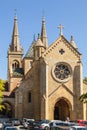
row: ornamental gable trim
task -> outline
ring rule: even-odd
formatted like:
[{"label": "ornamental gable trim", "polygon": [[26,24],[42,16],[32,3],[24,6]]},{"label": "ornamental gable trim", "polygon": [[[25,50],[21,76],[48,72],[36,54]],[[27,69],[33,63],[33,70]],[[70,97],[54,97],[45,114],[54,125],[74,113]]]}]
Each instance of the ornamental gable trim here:
[{"label": "ornamental gable trim", "polygon": [[55,47],[59,44],[61,44],[62,41],[63,43],[64,44],[68,47],[66,48],[69,48],[80,60],[81,54],[82,53],[78,53],[80,52],[75,48],[72,46],[73,45],[69,43],[66,38],[62,35],[58,38],[58,39],[51,44],[47,50],[43,53],[42,57],[47,57],[45,56],[52,52]]}]

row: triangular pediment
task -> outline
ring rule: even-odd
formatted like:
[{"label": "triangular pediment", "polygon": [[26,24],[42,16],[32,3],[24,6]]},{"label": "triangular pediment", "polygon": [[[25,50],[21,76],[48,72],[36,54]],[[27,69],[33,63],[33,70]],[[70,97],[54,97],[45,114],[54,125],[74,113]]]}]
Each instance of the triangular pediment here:
[{"label": "triangular pediment", "polygon": [[[69,49],[74,55],[76,55],[79,59],[81,55],[77,49],[75,48],[74,47],[71,43],[70,45],[70,41],[69,43],[68,41],[62,34],[57,40],[52,43],[49,47],[43,54],[43,56],[45,56],[52,52],[54,50],[55,50],[56,47],[60,45],[61,46],[61,50],[60,48],[59,53],[61,53],[62,54],[64,50],[63,51],[63,46],[66,46],[68,50]],[[67,51],[67,50],[66,49],[66,51]]]},{"label": "triangular pediment", "polygon": [[63,89],[69,93],[70,95],[74,96],[74,94],[72,92],[66,85],[62,84],[58,86],[47,96],[50,97],[52,96],[57,94],[54,94],[58,91],[60,90],[58,89],[62,89],[63,91]]}]

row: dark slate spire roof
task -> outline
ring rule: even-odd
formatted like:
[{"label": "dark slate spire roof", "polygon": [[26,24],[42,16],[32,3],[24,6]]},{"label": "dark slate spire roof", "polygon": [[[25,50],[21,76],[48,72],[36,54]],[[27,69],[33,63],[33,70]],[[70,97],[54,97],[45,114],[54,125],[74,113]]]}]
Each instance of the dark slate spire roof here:
[{"label": "dark slate spire roof", "polygon": [[33,48],[36,43],[35,37],[32,43],[27,52],[25,56],[25,58],[34,58],[34,49]]}]

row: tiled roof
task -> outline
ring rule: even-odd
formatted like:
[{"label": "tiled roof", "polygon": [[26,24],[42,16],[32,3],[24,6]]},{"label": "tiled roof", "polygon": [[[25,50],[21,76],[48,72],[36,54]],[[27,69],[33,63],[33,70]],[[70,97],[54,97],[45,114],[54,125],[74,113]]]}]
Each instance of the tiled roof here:
[{"label": "tiled roof", "polygon": [[36,42],[37,41],[33,41],[27,52],[25,56],[25,57],[29,58],[27,57],[32,58],[34,57],[34,49],[33,48]]}]

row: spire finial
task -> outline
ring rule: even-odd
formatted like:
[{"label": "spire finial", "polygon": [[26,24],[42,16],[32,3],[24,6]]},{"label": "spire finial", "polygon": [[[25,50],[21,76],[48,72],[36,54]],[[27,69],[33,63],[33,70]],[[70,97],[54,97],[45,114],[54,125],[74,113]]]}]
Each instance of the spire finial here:
[{"label": "spire finial", "polygon": [[14,20],[17,20],[17,9],[14,9]]},{"label": "spire finial", "polygon": [[38,39],[40,39],[40,34],[38,32]]},{"label": "spire finial", "polygon": [[72,35],[71,38],[70,42],[76,50],[77,49],[78,49],[74,41],[74,39]]},{"label": "spire finial", "polygon": [[14,14],[16,17],[17,13],[17,9],[14,9]]},{"label": "spire finial", "polygon": [[63,35],[62,30],[62,29],[65,27],[60,24],[58,27],[60,30],[60,35]]},{"label": "spire finial", "polygon": [[43,25],[45,23],[45,19],[44,14],[45,14],[43,9],[42,14],[42,19]]},{"label": "spire finial", "polygon": [[72,35],[71,36],[71,41],[74,41],[74,39]]},{"label": "spire finial", "polygon": [[35,35],[34,33],[33,40],[34,42],[35,40]]},{"label": "spire finial", "polygon": [[43,8],[42,13],[42,17],[44,17],[45,12]]}]

